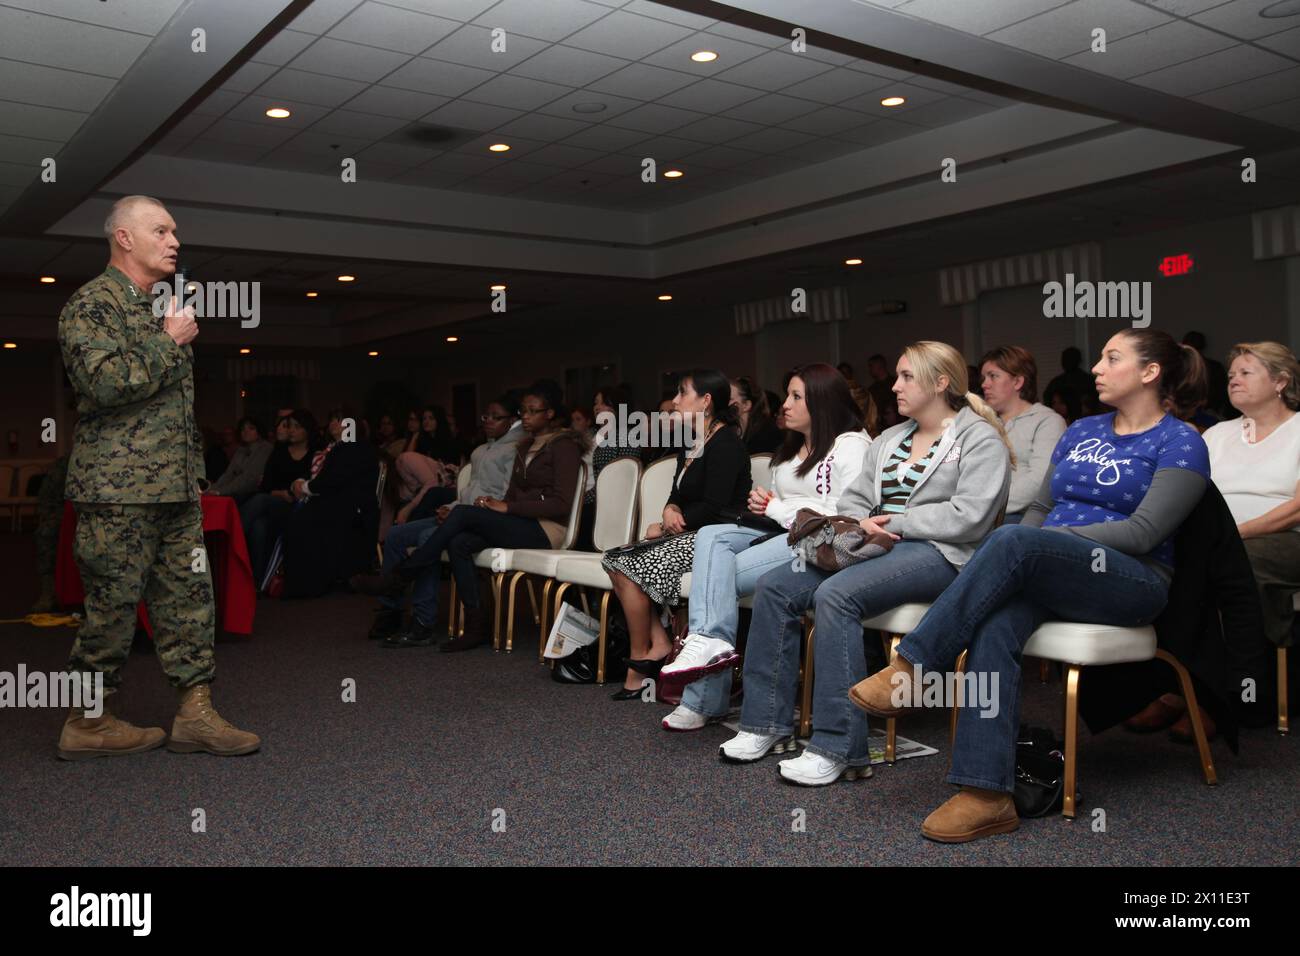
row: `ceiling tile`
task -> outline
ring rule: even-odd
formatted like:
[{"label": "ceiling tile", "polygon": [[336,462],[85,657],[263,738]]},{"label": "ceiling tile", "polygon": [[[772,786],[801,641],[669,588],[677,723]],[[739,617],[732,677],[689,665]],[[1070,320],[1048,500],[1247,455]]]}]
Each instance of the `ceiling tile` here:
[{"label": "ceiling tile", "polygon": [[1295,21],[1285,17],[1263,17],[1259,14],[1264,8],[1276,5],[1279,0],[1234,0],[1236,1],[1193,15],[1193,21],[1245,40],[1256,39],[1293,28]]},{"label": "ceiling tile", "polygon": [[722,72],[719,78],[725,81],[772,91],[782,91],[794,84],[833,70],[829,64],[779,50],[774,50]]},{"label": "ceiling tile", "polygon": [[1128,35],[1169,22],[1171,18],[1161,11],[1127,0],[1088,0],[1088,3],[1072,3],[1030,18],[1010,27],[989,33],[988,38],[1020,49],[1057,59],[1088,50],[1092,41],[1092,29],[1099,28],[1105,29],[1108,45]]},{"label": "ceiling tile", "polygon": [[1191,98],[1197,101],[1216,108],[1240,112],[1249,109],[1256,109],[1293,98],[1300,89],[1300,66],[1223,87]]},{"label": "ceiling tile", "polygon": [[525,162],[513,161],[505,165],[500,166],[478,175],[470,182],[477,182],[484,178],[489,178],[500,183],[529,184],[534,184],[553,177],[555,173],[554,167]]},{"label": "ceiling tile", "polygon": [[860,112],[831,106],[785,120],[784,126],[790,129],[821,136],[832,136],[836,133],[848,129],[856,128],[862,126],[863,116]]},{"label": "ceiling tile", "polygon": [[554,45],[513,68],[511,74],[571,87],[584,86],[627,65],[625,60],[565,46]]},{"label": "ceiling tile", "polygon": [[507,138],[507,143],[514,137],[521,137],[542,142],[554,143],[591,126],[590,123],[538,113],[524,115],[507,123],[495,130],[496,134]]},{"label": "ceiling tile", "polygon": [[375,116],[348,110],[336,109],[311,127],[313,131],[320,133],[336,132],[345,135],[362,138],[379,139],[409,124],[398,118]]},{"label": "ceiling tile", "polygon": [[447,97],[375,85],[366,89],[347,103],[348,109],[359,112],[371,113],[382,116],[399,117],[413,120],[418,119],[448,102]]},{"label": "ceiling tile", "polygon": [[760,176],[772,176],[781,174],[807,165],[807,161],[801,157],[790,155],[772,155],[759,157],[733,168],[736,170],[750,172]]},{"label": "ceiling tile", "polygon": [[590,89],[643,100],[656,99],[697,81],[696,77],[685,73],[637,63],[630,65],[590,85]]},{"label": "ceiling tile", "polygon": [[564,40],[567,45],[632,60],[638,60],[690,36],[692,31],[686,28],[659,20],[629,14],[620,10],[609,14],[602,19]]},{"label": "ceiling tile", "polygon": [[851,56],[834,51],[824,49],[815,45],[809,44],[802,55],[836,66],[847,66],[854,62],[855,58]]},{"label": "ceiling tile", "polygon": [[[726,116],[708,116],[673,131],[675,136],[705,143],[724,143],[736,138],[769,128],[755,124],[743,122]],[[854,118],[852,125],[860,125],[862,118],[860,114],[852,114]]]},{"label": "ceiling tile", "polygon": [[723,20],[707,28],[706,32],[738,40],[767,49],[784,48],[789,49],[793,38],[787,33],[762,31]]},{"label": "ceiling tile", "polygon": [[221,85],[220,89],[242,93],[250,93],[267,80],[276,72],[277,68],[269,64],[247,63],[240,67]]},{"label": "ceiling tile", "polygon": [[896,9],[898,12],[930,21],[958,30],[980,36],[1037,15],[1064,4],[1071,0],[1000,0],[996,3],[973,3],[968,0],[912,0]]},{"label": "ceiling tile", "polygon": [[496,76],[486,70],[421,57],[412,60],[386,78],[384,85],[442,96],[457,97]]},{"label": "ceiling tile", "polygon": [[1106,54],[1093,54],[1090,50],[1067,58],[1064,62],[1117,78],[1125,79],[1202,56],[1234,45],[1234,41],[1217,33],[1183,21],[1175,21],[1147,31],[1107,43]]},{"label": "ceiling tile", "polygon": [[622,150],[651,138],[648,134],[639,130],[621,129],[605,123],[575,134],[564,141],[564,145],[586,148],[608,152]]},{"label": "ceiling tile", "polygon": [[353,156],[374,142],[373,138],[315,131],[308,129],[300,132],[275,150],[276,154],[287,151],[309,153],[329,158],[337,165],[343,157]]},{"label": "ceiling tile", "polygon": [[656,104],[648,104],[622,114],[607,121],[610,125],[639,130],[649,133],[664,133],[702,118],[700,113],[667,107]]},{"label": "ceiling tile", "polygon": [[498,0],[382,0],[388,5],[465,22],[479,15],[495,4]]},{"label": "ceiling tile", "polygon": [[297,133],[292,127],[274,126],[243,122],[231,119],[219,119],[199,136],[200,141],[261,147],[265,150],[280,145]]},{"label": "ceiling tile", "polygon": [[224,162],[240,164],[252,164],[262,157],[267,151],[266,147],[254,146],[201,139],[197,139],[177,154],[183,157],[213,162]]},{"label": "ceiling tile", "polygon": [[358,167],[374,162],[402,169],[409,169],[423,164],[445,151],[417,147],[388,142],[378,142],[357,153]]},{"label": "ceiling tile", "polygon": [[298,31],[283,30],[273,37],[249,58],[253,61],[275,65],[283,65],[287,63],[309,46],[317,38],[311,34]]},{"label": "ceiling tile", "polygon": [[89,116],[85,113],[0,101],[0,134],[8,134],[66,143]]},{"label": "ceiling tile", "polygon": [[290,69],[282,69],[256,91],[257,95],[273,99],[297,103],[310,103],[330,107],[340,106],[367,88],[365,83]]},{"label": "ceiling tile", "polygon": [[656,3],[649,0],[632,0],[622,8],[626,12],[655,18],[698,30],[706,28],[720,22],[717,18],[709,17],[686,11],[679,10],[662,3]]},{"label": "ceiling tile", "polygon": [[610,14],[609,8],[582,0],[548,0],[544,4],[533,0],[503,0],[474,20],[475,24],[489,28],[502,27],[510,34],[518,33],[539,39],[560,40],[600,18]]},{"label": "ceiling tile", "polygon": [[328,37],[410,54],[419,54],[457,29],[459,24],[455,21],[367,1],[329,31]]},{"label": "ceiling tile", "polygon": [[313,0],[306,10],[288,24],[287,28],[319,35],[324,33],[346,16],[360,4],[361,0]]},{"label": "ceiling tile", "polygon": [[862,145],[855,143],[833,139],[822,138],[787,150],[779,155],[801,159],[811,164],[828,161],[835,158],[862,150]]},{"label": "ceiling tile", "polygon": [[1189,96],[1294,66],[1291,60],[1245,45],[1241,45],[1133,78],[1129,81],[1176,95]]},{"label": "ceiling tile", "polygon": [[809,134],[782,128],[771,127],[737,138],[729,142],[729,146],[761,153],[780,153],[797,146],[805,145],[817,138]]},{"label": "ceiling tile", "polygon": [[222,116],[244,99],[246,94],[237,92],[231,90],[217,89],[208,94],[200,103],[191,109],[190,114],[197,116]]},{"label": "ceiling tile", "polygon": [[529,154],[529,161],[559,168],[573,169],[594,161],[606,154],[602,151],[581,148],[563,143],[553,143]]},{"label": "ceiling tile", "polygon": [[507,35],[505,49],[498,52],[493,49],[491,30],[486,27],[465,25],[429,49],[425,56],[454,63],[477,67],[495,72],[504,72],[548,47],[547,42],[520,35]]},{"label": "ceiling tile", "polygon": [[1219,6],[1232,0],[1142,0],[1148,5],[1178,16],[1190,16],[1212,7]]},{"label": "ceiling tile", "polygon": [[968,119],[994,111],[996,107],[984,103],[957,97],[949,97],[940,101],[915,107],[900,114],[906,122],[931,128],[935,128]]},{"label": "ceiling tile", "polygon": [[[650,65],[683,71],[698,77],[708,77],[766,53],[766,48],[723,37],[696,34],[672,44],[644,58],[642,62]],[[717,54],[717,59],[702,63],[691,60],[691,56],[702,50],[709,50]]]},{"label": "ceiling tile", "polygon": [[783,94],[809,99],[824,104],[835,104],[893,85],[894,81],[849,69],[833,69],[782,89]]},{"label": "ceiling tile", "polygon": [[[907,83],[896,82],[870,93],[841,102],[840,107],[853,109],[878,117],[900,116],[910,110],[938,102],[949,97],[945,94]],[[893,96],[903,96],[906,102],[902,106],[888,107],[881,105],[881,100]]]},{"label": "ceiling tile", "polygon": [[215,116],[190,114],[182,119],[160,139],[153,145],[152,150],[161,153],[175,153],[187,145],[199,134],[209,127],[215,120]]},{"label": "ceiling tile", "polygon": [[780,125],[797,116],[806,116],[818,109],[818,105],[806,100],[775,94],[768,94],[729,110],[727,114],[730,118],[772,126]]},{"label": "ceiling tile", "polygon": [[524,114],[520,111],[462,100],[457,100],[438,108],[422,118],[423,122],[439,124],[467,130],[484,131],[492,130]]},{"label": "ceiling tile", "polygon": [[1265,122],[1294,129],[1300,129],[1300,98],[1298,98],[1247,112],[1245,116]]},{"label": "ceiling tile", "polygon": [[56,17],[153,36],[157,34],[182,4],[183,0],[137,0],[131,3],[88,3],[83,0],[4,0],[4,5]]},{"label": "ceiling tile", "polygon": [[499,75],[475,88],[465,96],[473,101],[512,109],[531,110],[570,92],[570,88],[512,75]]},{"label": "ceiling tile", "polygon": [[510,138],[509,143],[511,150],[505,153],[490,153],[487,147],[498,142],[500,138],[495,133],[481,135],[454,148],[453,152],[482,157],[488,160],[487,169],[509,164],[548,145],[544,142],[517,137]]},{"label": "ceiling tile", "polygon": [[376,82],[410,60],[408,55],[328,38],[320,38],[291,62],[292,67],[307,71],[367,82]]},{"label": "ceiling tile", "polygon": [[836,135],[837,139],[849,141],[865,146],[877,146],[923,132],[925,129],[897,120],[881,119],[854,130],[844,131]]},{"label": "ceiling tile", "polygon": [[659,104],[712,113],[723,113],[742,103],[747,102],[763,95],[761,91],[712,79],[704,79],[658,99]]},{"label": "ceiling tile", "polygon": [[[578,90],[539,107],[537,111],[545,114],[601,122],[641,105],[640,101],[615,96],[591,90]],[[597,103],[604,105],[606,109],[593,113],[577,112],[573,107],[588,105]]]},{"label": "ceiling tile", "polygon": [[[329,113],[329,108],[322,105],[272,99],[256,94],[245,97],[224,115],[228,118],[255,124],[294,129],[301,129],[311,125]],[[289,108],[292,114],[288,117],[281,119],[271,119],[265,115],[266,110],[274,105]]]},{"label": "ceiling tile", "polygon": [[1257,43],[1284,55],[1300,60],[1300,26],[1294,28],[1260,39]]},{"label": "ceiling tile", "polygon": [[0,87],[6,100],[36,105],[90,112],[98,106],[115,84],[111,79],[0,59]]},{"label": "ceiling tile", "polygon": [[0,57],[13,60],[119,78],[125,73],[149,44],[150,37],[0,6]]},{"label": "ceiling tile", "polygon": [[0,135],[0,154],[6,161],[37,166],[46,158],[55,157],[64,144],[53,141],[10,135]]}]

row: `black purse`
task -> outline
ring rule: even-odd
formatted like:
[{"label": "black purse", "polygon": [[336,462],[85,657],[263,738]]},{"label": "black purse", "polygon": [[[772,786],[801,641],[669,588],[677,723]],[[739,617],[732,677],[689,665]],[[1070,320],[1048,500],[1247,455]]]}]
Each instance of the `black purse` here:
[{"label": "black purse", "polygon": [[[560,683],[577,684],[596,684],[599,651],[598,642],[593,642],[556,661],[551,674],[553,680]],[[623,661],[630,653],[630,637],[621,611],[614,611],[607,620],[606,682],[622,681],[625,677],[627,668]]]},{"label": "black purse", "polygon": [[[1041,817],[1062,810],[1064,803],[1064,767],[1063,744],[1056,739],[1050,730],[1022,725],[1017,736],[1015,778],[1013,798],[1019,816],[1023,818]],[[1076,789],[1076,803],[1082,798]]]},{"label": "black purse", "polygon": [[748,511],[734,511],[730,509],[722,509],[721,515],[727,523],[733,523],[739,526],[762,532],[764,535],[750,543],[750,547],[770,539],[780,534],[786,533],[786,529],[777,521],[765,515],[761,515]]}]

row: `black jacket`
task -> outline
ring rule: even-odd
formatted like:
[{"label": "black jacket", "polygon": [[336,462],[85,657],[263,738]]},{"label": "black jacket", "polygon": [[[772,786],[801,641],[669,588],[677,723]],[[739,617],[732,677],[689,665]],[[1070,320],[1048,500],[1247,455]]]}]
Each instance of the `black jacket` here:
[{"label": "black jacket", "polygon": [[[1165,609],[1154,623],[1160,648],[1174,655],[1191,673],[1200,705],[1210,713],[1235,754],[1238,723],[1256,724],[1272,707],[1273,695],[1261,608],[1249,559],[1234,519],[1217,487],[1211,482],[1199,503],[1180,528],[1175,539],[1175,569]],[[1084,669],[1080,694],[1080,714],[1095,734],[1137,713],[1163,692],[1180,693],[1176,678],[1168,664],[1156,661]],[[1243,680],[1255,680],[1256,703],[1242,703]]]},{"label": "black jacket", "polygon": [[[687,530],[694,531],[704,526],[728,521],[723,512],[745,511],[751,484],[749,451],[734,429],[723,427],[704,446],[701,453],[682,474],[687,459],[685,450],[678,452],[673,489],[666,504],[675,505],[682,511]],[[676,482],[681,475],[681,483]]]},{"label": "black jacket", "polygon": [[337,442],[329,452],[317,476],[309,482],[311,497],[292,512],[285,535],[285,597],[309,597],[324,594],[336,582],[373,565],[378,535],[379,512],[376,494],[378,459],[375,447],[359,442]]}]

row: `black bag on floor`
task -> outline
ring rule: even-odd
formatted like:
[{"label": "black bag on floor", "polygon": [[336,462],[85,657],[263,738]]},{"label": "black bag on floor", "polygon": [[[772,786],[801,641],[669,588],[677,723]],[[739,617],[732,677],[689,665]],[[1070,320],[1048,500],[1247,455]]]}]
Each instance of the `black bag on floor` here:
[{"label": "black bag on floor", "polygon": [[[1023,818],[1041,817],[1062,810],[1064,803],[1064,763],[1063,744],[1055,738],[1050,730],[1022,725],[1017,736],[1015,779],[1013,798],[1019,816]],[[1076,790],[1076,802],[1080,799]]]},{"label": "black bag on floor", "polygon": [[[594,684],[596,680],[599,650],[598,642],[594,642],[556,661],[551,676],[555,682],[573,684]],[[612,608],[607,625],[606,682],[623,681],[627,669],[623,661],[630,653],[630,637],[621,611],[616,612]]]}]

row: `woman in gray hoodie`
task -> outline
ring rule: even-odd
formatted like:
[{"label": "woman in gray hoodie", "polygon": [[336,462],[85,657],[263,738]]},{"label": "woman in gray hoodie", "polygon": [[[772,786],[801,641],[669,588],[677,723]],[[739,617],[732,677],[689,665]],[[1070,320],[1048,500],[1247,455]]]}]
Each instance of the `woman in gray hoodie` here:
[{"label": "woman in gray hoodie", "polygon": [[791,736],[804,613],[816,607],[813,735],[803,755],[780,762],[781,776],[802,785],[824,785],[839,779],[847,769],[870,766],[867,719],[848,699],[848,690],[868,673],[861,621],[905,603],[933,601],[954,578],[985,536],[998,524],[1007,499],[1012,461],[1009,444],[997,416],[969,387],[965,358],[948,344],[924,341],[909,346],[898,361],[894,392],[905,421],[885,431],[868,449],[860,475],[838,501],[837,514],[858,519],[865,530],[886,532],[895,543],[889,552],[833,573],[793,561],[765,574],[758,582],[744,667],[745,694],[738,735],[720,747],[722,760],[751,763]]}]

